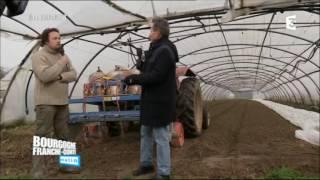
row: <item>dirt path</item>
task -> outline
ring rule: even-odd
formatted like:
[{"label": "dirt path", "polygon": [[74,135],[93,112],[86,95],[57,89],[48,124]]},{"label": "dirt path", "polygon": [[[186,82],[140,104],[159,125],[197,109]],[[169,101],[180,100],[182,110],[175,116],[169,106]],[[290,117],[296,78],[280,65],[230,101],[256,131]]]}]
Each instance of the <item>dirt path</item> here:
[{"label": "dirt path", "polygon": [[[262,177],[268,172],[274,168],[285,166],[302,172],[306,175],[319,176],[320,160],[320,148],[309,144],[294,137],[294,133],[297,128],[271,110],[259,103],[252,101],[240,100],[216,101],[210,105],[211,119],[211,125],[200,138],[186,140],[184,147],[172,149],[172,164],[173,168],[172,173],[175,178],[190,178],[194,179],[203,178],[253,178]],[[83,169],[81,174],[74,175],[62,174],[57,172],[57,166],[52,164],[52,178],[103,178],[132,178],[131,171],[138,166],[139,158],[139,135],[137,131],[133,131],[128,133],[121,137],[117,137],[108,139],[104,143],[85,149],[81,152],[81,156],[83,163]],[[32,135],[34,127],[27,126],[1,131],[0,172],[1,176],[10,175],[8,176],[28,175],[31,165],[31,149]]]}]

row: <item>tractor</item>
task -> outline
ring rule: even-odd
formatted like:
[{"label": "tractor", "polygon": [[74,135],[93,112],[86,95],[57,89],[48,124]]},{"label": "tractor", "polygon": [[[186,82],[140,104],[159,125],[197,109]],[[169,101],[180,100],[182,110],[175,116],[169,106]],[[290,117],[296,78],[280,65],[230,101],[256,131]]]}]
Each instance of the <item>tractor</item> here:
[{"label": "tractor", "polygon": [[[141,86],[137,85],[126,85],[122,80],[127,76],[133,74],[140,74],[139,70],[124,68],[120,66],[115,66],[115,69],[105,74],[99,67],[97,71],[89,76],[89,82],[84,84],[83,89],[83,98],[77,99],[70,99],[70,104],[78,103],[82,103],[82,112],[76,112],[70,113],[69,126],[74,138],[81,137],[85,140],[86,144],[90,144],[100,142],[107,136],[118,136],[127,131],[134,123],[139,121],[139,115]],[[208,129],[210,120],[206,104],[203,101],[200,85],[200,81],[188,67],[181,66],[176,68],[177,96],[177,105],[176,118],[171,124],[172,134],[171,145],[175,147],[181,147],[184,142],[184,137],[191,138],[197,137],[201,134],[203,129]],[[87,112],[87,104],[97,105],[99,112]]]}]

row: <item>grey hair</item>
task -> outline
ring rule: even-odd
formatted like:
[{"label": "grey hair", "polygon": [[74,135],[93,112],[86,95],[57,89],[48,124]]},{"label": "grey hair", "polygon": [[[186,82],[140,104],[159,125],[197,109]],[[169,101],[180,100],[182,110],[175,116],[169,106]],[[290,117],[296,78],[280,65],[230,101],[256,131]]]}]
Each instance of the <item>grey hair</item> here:
[{"label": "grey hair", "polygon": [[167,20],[161,17],[153,17],[151,20],[151,21],[153,24],[153,28],[156,28],[154,29],[159,30],[162,37],[168,38],[170,33],[169,25]]}]

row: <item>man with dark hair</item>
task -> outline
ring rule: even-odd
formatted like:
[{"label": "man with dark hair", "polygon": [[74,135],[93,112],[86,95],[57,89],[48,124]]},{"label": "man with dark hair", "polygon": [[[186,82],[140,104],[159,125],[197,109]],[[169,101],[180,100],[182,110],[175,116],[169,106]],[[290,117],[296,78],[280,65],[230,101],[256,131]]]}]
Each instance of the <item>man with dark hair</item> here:
[{"label": "man with dark hair", "polygon": [[[69,140],[68,127],[67,121],[69,117],[68,98],[68,83],[76,80],[76,72],[72,65],[68,56],[64,54],[61,43],[59,30],[55,28],[49,28],[44,30],[41,36],[41,43],[42,49],[37,52],[31,57],[32,61],[32,68],[35,75],[35,93],[36,129],[35,136],[50,137],[53,128],[56,138],[63,140]],[[33,167],[32,172],[34,177],[45,177],[47,173],[46,163],[45,157],[39,156],[33,156]]]},{"label": "man with dark hair", "polygon": [[137,68],[141,70],[141,74],[128,76],[124,81],[127,85],[138,84],[142,85],[141,106],[141,133],[140,156],[140,167],[132,173],[137,176],[149,173],[154,171],[154,167],[152,161],[153,141],[155,141],[157,150],[157,179],[168,179],[170,176],[171,165],[170,150],[169,140],[170,142],[170,123],[175,119],[176,103],[176,81],[175,76],[176,62],[178,62],[178,54],[175,45],[168,39],[169,35],[169,23],[163,18],[156,17],[152,19],[150,24],[151,28],[149,38],[151,42],[149,50],[145,53],[146,60]]}]

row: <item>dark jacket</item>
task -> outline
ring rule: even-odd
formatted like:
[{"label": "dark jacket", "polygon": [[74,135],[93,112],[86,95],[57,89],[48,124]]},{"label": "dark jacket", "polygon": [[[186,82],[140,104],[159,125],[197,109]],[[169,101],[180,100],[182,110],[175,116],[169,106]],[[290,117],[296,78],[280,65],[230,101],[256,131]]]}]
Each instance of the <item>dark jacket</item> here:
[{"label": "dark jacket", "polygon": [[176,105],[176,81],[175,76],[176,62],[178,62],[178,53],[176,48],[174,44],[166,38],[162,38],[156,42],[151,43],[149,50],[145,54],[145,61],[142,65],[141,70],[141,74],[136,76],[134,83],[142,85],[141,106],[141,124],[143,125],[155,127],[166,126],[175,119]]}]

